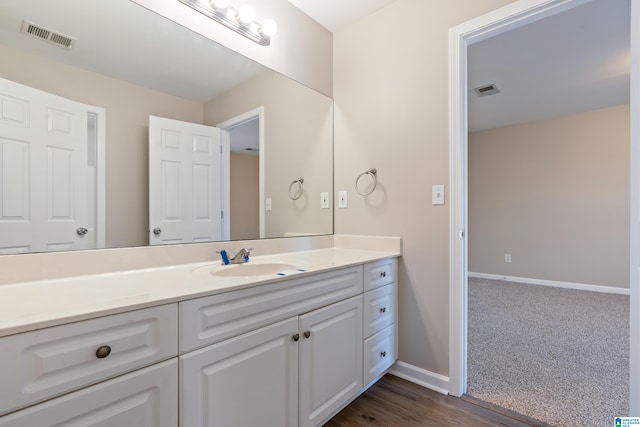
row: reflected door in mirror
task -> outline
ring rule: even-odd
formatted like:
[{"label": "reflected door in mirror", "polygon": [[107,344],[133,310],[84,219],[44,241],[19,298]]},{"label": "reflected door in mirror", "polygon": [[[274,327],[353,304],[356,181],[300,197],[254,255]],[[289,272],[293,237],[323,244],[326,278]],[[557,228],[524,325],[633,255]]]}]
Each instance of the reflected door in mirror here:
[{"label": "reflected door in mirror", "polygon": [[90,223],[89,212],[87,141],[88,106],[0,78],[0,252],[5,254],[80,249],[87,249],[95,229]]},{"label": "reflected door in mirror", "polygon": [[224,201],[224,195],[228,194],[228,167],[224,167],[221,152],[223,132],[218,128],[158,117],[150,116],[149,121],[149,219],[150,228],[149,239],[151,245],[166,244],[219,241],[228,235],[228,223],[225,219],[225,207],[229,205]]}]

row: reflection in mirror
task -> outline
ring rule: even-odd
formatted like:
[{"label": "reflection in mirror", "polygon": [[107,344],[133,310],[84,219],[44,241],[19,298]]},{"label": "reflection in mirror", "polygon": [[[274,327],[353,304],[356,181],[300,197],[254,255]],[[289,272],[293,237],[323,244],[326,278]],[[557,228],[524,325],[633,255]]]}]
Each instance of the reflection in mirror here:
[{"label": "reflection in mirror", "polygon": [[[148,245],[156,227],[149,220],[149,121],[152,116],[226,129],[232,153],[222,154],[227,180],[220,188],[221,226],[229,231],[221,238],[242,239],[333,233],[333,210],[320,208],[320,194],[328,191],[332,200],[333,100],[231,51],[128,0],[89,2],[82,0],[3,0],[0,4],[0,88],[1,103],[0,118],[0,240],[11,234],[12,238],[0,242],[2,253]],[[21,32],[25,21],[64,37],[54,38],[73,45],[69,48]],[[288,184],[299,176],[305,176],[304,193],[297,201],[288,198]],[[190,141],[179,148],[192,150],[197,143]],[[172,242],[203,241],[181,237]],[[204,197],[198,190],[191,203]],[[213,219],[218,212],[208,212]]]}]

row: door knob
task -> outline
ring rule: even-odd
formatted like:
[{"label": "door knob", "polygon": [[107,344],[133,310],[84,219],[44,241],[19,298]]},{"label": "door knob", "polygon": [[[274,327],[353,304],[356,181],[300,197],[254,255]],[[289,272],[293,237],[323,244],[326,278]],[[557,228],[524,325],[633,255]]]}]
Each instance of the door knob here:
[{"label": "door knob", "polygon": [[160,235],[162,231],[161,228],[157,227],[153,229],[153,231],[154,235],[158,236]]},{"label": "door knob", "polygon": [[88,233],[88,229],[83,227],[80,227],[76,229],[76,231],[77,235],[82,236],[86,235]]}]

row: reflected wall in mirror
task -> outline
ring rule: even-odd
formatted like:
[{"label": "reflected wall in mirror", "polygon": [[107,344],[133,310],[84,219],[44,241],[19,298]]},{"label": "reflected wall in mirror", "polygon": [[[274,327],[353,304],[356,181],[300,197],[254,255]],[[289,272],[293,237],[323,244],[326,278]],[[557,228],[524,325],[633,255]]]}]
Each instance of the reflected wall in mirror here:
[{"label": "reflected wall in mirror", "polygon": [[[230,156],[230,239],[241,239],[333,233],[333,210],[320,208],[320,193],[333,193],[333,103],[331,99],[192,32],[128,0],[114,0],[107,2],[87,2],[83,0],[2,0],[0,11],[0,78],[79,103],[88,105],[103,113],[104,129],[98,129],[96,134],[104,133],[104,189],[92,179],[78,180],[98,193],[105,191],[104,239],[100,241],[91,227],[76,224],[66,227],[76,234],[87,228],[85,247],[122,247],[149,244],[149,179],[148,138],[149,115],[216,127],[262,107],[263,115],[250,138],[262,138],[262,145],[254,141],[259,150],[246,151],[248,141],[238,132],[232,132],[231,146],[239,145]],[[21,137],[9,134],[0,135],[0,152],[4,153],[1,174],[4,206],[25,205],[31,196],[36,200],[31,180],[25,188],[10,187],[10,174],[17,175],[15,164],[6,159],[16,158],[16,143]],[[76,39],[71,50],[21,33],[24,20]],[[31,216],[4,209],[0,218],[6,224],[29,224]],[[289,183],[300,176],[305,178],[303,196],[294,202],[288,195]],[[7,252],[18,252],[72,249],[68,246],[37,246],[27,242]],[[45,190],[52,181],[48,178],[43,181],[40,197],[60,205],[59,199]],[[85,147],[75,157],[96,157],[95,151]],[[3,113],[8,120],[16,114],[8,103]],[[46,167],[30,170],[47,176],[50,172]],[[100,222],[98,213],[88,209],[88,215]],[[85,139],[93,129],[84,123]],[[57,181],[69,182],[70,177],[62,174]],[[20,194],[20,203],[6,201]],[[0,119],[5,134],[9,121]],[[8,83],[0,87],[0,92],[6,93]],[[264,210],[268,198],[272,210]],[[51,155],[64,164],[64,157]],[[62,214],[57,222],[66,222]]]}]

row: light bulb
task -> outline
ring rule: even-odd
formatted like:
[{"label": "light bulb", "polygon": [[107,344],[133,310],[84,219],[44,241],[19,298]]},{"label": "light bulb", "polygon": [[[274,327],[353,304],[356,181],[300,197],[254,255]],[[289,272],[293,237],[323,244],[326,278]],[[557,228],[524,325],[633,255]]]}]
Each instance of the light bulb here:
[{"label": "light bulb", "polygon": [[250,5],[246,4],[240,7],[238,13],[238,18],[241,23],[248,24],[253,22],[255,18],[255,11]]},{"label": "light bulb", "polygon": [[278,29],[276,22],[272,19],[265,19],[263,22],[262,26],[261,31],[264,35],[270,37],[276,34]]},{"label": "light bulb", "polygon": [[224,9],[228,7],[230,3],[230,0],[210,0],[210,5],[215,9]]}]

